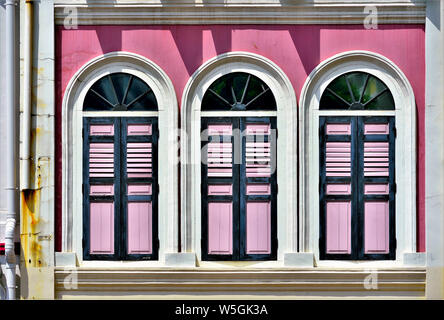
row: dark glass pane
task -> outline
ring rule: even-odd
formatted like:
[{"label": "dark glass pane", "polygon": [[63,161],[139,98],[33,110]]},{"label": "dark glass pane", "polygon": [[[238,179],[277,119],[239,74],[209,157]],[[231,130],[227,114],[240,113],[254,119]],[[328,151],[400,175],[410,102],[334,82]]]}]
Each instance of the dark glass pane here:
[{"label": "dark glass pane", "polygon": [[120,103],[124,102],[122,101],[124,97],[125,92],[128,86],[129,81],[131,77],[130,75],[122,73],[116,73],[111,75],[111,77],[118,99],[119,103]]},{"label": "dark glass pane", "polygon": [[255,76],[244,73],[232,73],[224,76],[215,81],[210,87],[205,94],[202,103],[202,110],[220,110],[224,111],[231,110],[276,110],[276,103],[273,95],[271,91],[265,83]]},{"label": "dark glass pane", "polygon": [[367,110],[393,110],[395,109],[395,105],[393,97],[389,91],[388,90],[382,94],[378,97],[365,106],[366,111]]},{"label": "dark glass pane", "polygon": [[351,98],[350,92],[347,85],[345,76],[340,76],[331,82],[331,83],[328,87],[339,96],[351,104],[353,101],[352,96]]},{"label": "dark glass pane", "polygon": [[352,90],[355,101],[359,102],[364,89],[365,82],[368,75],[366,73],[360,72],[353,72],[355,73],[350,73],[346,75],[348,80],[350,84],[351,90]]},{"label": "dark glass pane", "polygon": [[370,76],[367,85],[365,89],[363,97],[361,103],[365,103],[369,101],[373,98],[377,96],[379,93],[387,88],[384,83],[383,83],[378,79],[372,76]]},{"label": "dark glass pane", "polygon": [[326,110],[330,109],[339,110],[344,109],[342,110],[347,110],[349,109],[349,105],[344,102],[331,93],[327,91],[322,95],[322,97],[320,103],[320,109],[322,110]]},{"label": "dark glass pane", "polygon": [[93,90],[103,97],[113,105],[116,105],[118,102],[115,97],[111,83],[107,75],[105,77],[97,81],[92,87]]},{"label": "dark glass pane", "polygon": [[141,96],[140,95],[147,92],[149,88],[144,82],[137,78],[134,78],[129,89],[127,96],[124,102],[125,105],[128,105],[135,102],[133,101]]},{"label": "dark glass pane", "polygon": [[126,73],[113,73],[113,74],[105,76],[97,81],[91,88],[91,90],[87,93],[84,104],[84,111],[98,111],[125,110],[136,111],[157,110],[157,100],[147,84],[137,77]]},{"label": "dark glass pane", "polygon": [[90,90],[85,97],[84,108],[85,111],[108,111],[112,110],[113,107],[98,96]]},{"label": "dark glass pane", "polygon": [[129,111],[140,111],[153,110],[157,110],[157,102],[154,94],[151,90],[148,94],[146,94],[135,102],[130,106],[128,108]]},{"label": "dark glass pane", "polygon": [[215,95],[208,91],[207,92],[204,96],[202,103],[202,106],[203,110],[212,111],[212,110],[227,111],[231,110],[231,106],[225,103],[220,99],[215,96]]}]

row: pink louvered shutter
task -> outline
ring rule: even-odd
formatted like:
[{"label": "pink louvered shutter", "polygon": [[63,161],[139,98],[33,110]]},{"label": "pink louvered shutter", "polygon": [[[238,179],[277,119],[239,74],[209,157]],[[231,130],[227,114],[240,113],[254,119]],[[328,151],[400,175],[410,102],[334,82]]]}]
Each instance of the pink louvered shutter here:
[{"label": "pink louvered shutter", "polygon": [[320,142],[321,146],[320,153],[321,160],[320,171],[320,200],[321,214],[320,218],[321,224],[321,257],[350,255],[352,252],[352,207],[353,202],[352,195],[353,176],[352,155],[352,130],[353,124],[351,118],[333,119],[320,118],[321,129]]},{"label": "pink louvered shutter", "polygon": [[275,239],[276,235],[272,228],[275,222],[276,198],[276,147],[275,118],[247,118],[245,122],[241,125],[245,137],[244,154],[243,152],[244,160],[241,166],[241,189],[242,197],[241,201],[245,203],[245,213],[241,213],[241,225],[245,225],[244,235],[241,229],[241,242],[244,241],[245,252],[240,254],[251,259],[256,259],[256,257],[263,257],[269,259],[273,259],[276,253]]},{"label": "pink louvered shutter", "polygon": [[224,122],[204,123],[210,141],[203,147],[205,167],[203,173],[205,175],[203,186],[204,198],[208,200],[203,203],[207,223],[203,225],[203,233],[207,239],[203,242],[204,256],[212,255],[229,256],[233,256],[233,222],[234,217],[233,188],[235,187],[233,181],[233,123],[229,122]]},{"label": "pink louvered shutter", "polygon": [[[369,117],[361,120],[361,125],[363,129],[363,139],[362,143],[363,155],[360,160],[363,164],[363,198],[364,202],[360,208],[363,212],[364,228],[364,253],[368,255],[389,255],[391,251],[390,246],[390,237],[394,238],[394,234],[390,229],[394,227],[394,215],[395,195],[392,187],[395,183],[394,178],[394,144],[395,140],[394,133],[394,118],[390,117],[383,117],[379,119],[374,119]],[[393,249],[391,255],[394,255]]]},{"label": "pink louvered shutter", "polygon": [[156,124],[152,119],[142,118],[133,118],[122,121],[124,140],[126,144],[125,161],[125,171],[122,179],[126,192],[124,199],[124,205],[126,208],[127,254],[133,257],[142,256],[147,257],[151,255],[156,251],[154,247],[154,242],[157,237],[157,231],[154,212],[156,205],[155,200],[157,196],[157,175],[155,175],[157,154],[156,151],[157,135]]},{"label": "pink louvered shutter", "polygon": [[86,119],[83,126],[86,130],[86,139],[84,139],[85,156],[84,175],[84,204],[87,209],[85,218],[90,228],[85,231],[89,244],[85,249],[86,259],[89,255],[101,257],[110,257],[114,256],[116,252],[115,243],[115,209],[116,205],[115,192],[116,163],[115,154],[115,122],[111,120]]}]

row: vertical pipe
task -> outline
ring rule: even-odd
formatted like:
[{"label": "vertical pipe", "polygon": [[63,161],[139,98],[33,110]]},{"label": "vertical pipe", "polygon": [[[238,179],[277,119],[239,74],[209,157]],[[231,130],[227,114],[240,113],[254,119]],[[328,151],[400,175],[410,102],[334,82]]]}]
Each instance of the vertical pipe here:
[{"label": "vertical pipe", "polygon": [[22,173],[23,177],[22,182],[22,190],[30,189],[31,152],[31,121],[32,99],[32,69],[33,57],[32,53],[33,49],[33,0],[26,0],[25,15],[24,50],[24,81],[23,114],[22,118],[23,124],[23,131],[22,144],[23,148],[22,153]]},{"label": "vertical pipe", "polygon": [[15,65],[16,27],[16,12],[17,0],[6,0],[5,4],[6,10],[6,79],[6,94],[7,134],[6,149],[4,155],[6,158],[6,181],[7,209],[8,209],[6,222],[5,239],[6,272],[7,292],[7,300],[15,300],[15,290],[16,286],[15,279],[16,259],[14,249],[14,245],[16,218],[16,205],[18,200],[16,156],[17,152],[16,118],[17,112],[16,103],[16,71]]}]

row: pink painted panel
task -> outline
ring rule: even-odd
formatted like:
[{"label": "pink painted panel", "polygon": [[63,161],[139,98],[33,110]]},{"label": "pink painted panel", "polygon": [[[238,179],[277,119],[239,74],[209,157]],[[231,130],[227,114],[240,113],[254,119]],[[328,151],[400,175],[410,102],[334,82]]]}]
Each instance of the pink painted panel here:
[{"label": "pink painted panel", "polygon": [[326,251],[330,254],[349,254],[351,251],[351,202],[336,202],[331,201],[326,203],[326,234],[327,242]]},{"label": "pink painted panel", "polygon": [[90,254],[114,254],[114,202],[92,202],[90,205]]},{"label": "pink painted panel", "polygon": [[209,185],[208,188],[208,195],[232,195],[232,186],[231,184],[227,184],[225,185]]},{"label": "pink painted panel", "polygon": [[327,124],[326,127],[326,134],[329,135],[350,135],[351,133],[351,125],[349,124]]},{"label": "pink painted panel", "polygon": [[365,194],[370,194],[368,195],[375,194],[389,194],[389,184],[365,184],[364,189]]},{"label": "pink painted panel", "polygon": [[247,124],[246,127],[246,134],[249,135],[269,135],[270,133],[271,125],[269,124]]},{"label": "pink painted panel", "polygon": [[152,253],[152,202],[128,202],[128,254],[148,254]]},{"label": "pink painted panel", "polygon": [[271,193],[271,185],[269,184],[247,184],[246,189],[246,194],[249,195],[270,195]]},{"label": "pink painted panel", "polygon": [[150,124],[128,124],[127,131],[127,135],[151,135],[152,133],[152,125]]},{"label": "pink painted panel", "polygon": [[208,134],[211,135],[232,135],[232,125],[231,123],[229,124],[209,124],[208,127]]},{"label": "pink painted panel", "polygon": [[112,124],[102,124],[98,125],[96,124],[92,124],[94,125],[90,125],[90,135],[94,136],[101,135],[111,136],[114,135],[114,125]]},{"label": "pink painted panel", "polygon": [[365,218],[365,231],[364,229],[365,237],[365,253],[389,253],[389,202],[369,202],[365,202]]},{"label": "pink painted panel", "polygon": [[114,195],[114,185],[90,185],[90,195],[110,195]]},{"label": "pink painted panel", "polygon": [[152,185],[150,184],[129,184],[127,187],[127,191],[128,195],[151,195],[152,193]]},{"label": "pink painted panel", "polygon": [[351,194],[351,185],[349,184],[327,184],[326,187],[326,194],[329,195],[347,195]]},{"label": "pink painted panel", "polygon": [[271,202],[248,202],[246,210],[246,252],[249,254],[267,254],[271,252]]},{"label": "pink painted panel", "polygon": [[232,202],[208,202],[208,253],[213,254],[230,255],[233,251],[233,227]]},{"label": "pink painted panel", "polygon": [[389,134],[389,125],[387,124],[365,124],[364,127],[364,134],[368,135],[381,134]]}]

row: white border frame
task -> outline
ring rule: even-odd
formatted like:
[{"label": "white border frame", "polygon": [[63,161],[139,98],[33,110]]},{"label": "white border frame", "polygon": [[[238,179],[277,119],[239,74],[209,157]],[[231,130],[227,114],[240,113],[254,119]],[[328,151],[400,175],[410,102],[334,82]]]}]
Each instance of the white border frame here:
[{"label": "white border frame", "polygon": [[[299,129],[300,161],[299,175],[300,179],[299,215],[300,223],[299,230],[300,252],[313,252],[318,266],[343,265],[347,266],[360,265],[382,265],[401,264],[404,253],[411,253],[416,252],[416,105],[413,90],[407,78],[393,62],[379,54],[366,51],[349,51],[334,56],[324,61],[314,69],[308,77],[302,89],[300,98],[301,112]],[[396,202],[396,236],[397,240],[396,261],[374,261],[370,262],[356,261],[319,261],[319,249],[318,245],[319,231],[319,143],[318,135],[319,115],[373,115],[395,115],[397,129],[395,170],[397,187]],[[384,82],[392,93],[395,103],[395,111],[319,111],[319,102],[323,92],[330,82],[340,75],[353,71],[359,71],[366,72],[375,76]]]},{"label": "white border frame", "polygon": [[[83,261],[82,237],[83,233],[82,218],[82,197],[77,196],[82,194],[82,156],[83,152],[82,139],[82,120],[84,116],[107,116],[111,117],[122,116],[157,116],[159,125],[158,160],[160,164],[158,169],[159,197],[159,261],[150,261],[124,262],[130,265],[158,265],[163,263],[165,253],[177,252],[178,226],[178,190],[178,158],[177,154],[178,144],[177,140],[178,134],[178,106],[174,88],[171,81],[163,70],[153,62],[142,56],[126,52],[111,52],[93,59],[81,67],[72,78],[66,88],[62,104],[62,166],[63,170],[62,247],[62,252],[76,252],[80,265],[121,265],[121,261]],[[95,112],[83,112],[82,108],[84,99],[88,90],[97,80],[106,75],[115,72],[124,72],[132,74],[140,78],[150,86],[156,97],[158,104],[158,112],[101,112],[100,115]]]},{"label": "white border frame", "polygon": [[[277,209],[278,263],[271,261],[245,262],[250,266],[277,266],[283,263],[283,255],[287,252],[296,252],[297,248],[297,219],[296,195],[297,156],[296,152],[297,132],[297,105],[295,92],[289,80],[285,74],[278,66],[268,59],[256,54],[245,52],[230,52],[215,57],[204,64],[195,72],[189,80],[184,90],[182,101],[181,121],[182,131],[187,136],[181,138],[181,236],[182,252],[195,252],[201,266],[221,266],[232,265],[234,262],[217,262],[201,261],[201,191],[200,120],[202,115],[206,113],[200,111],[202,98],[209,86],[217,79],[226,74],[234,72],[246,72],[258,77],[267,84],[273,93],[277,103],[277,126],[278,130],[277,151],[279,155],[277,165],[277,182],[279,186],[279,192],[277,198]],[[270,116],[269,112],[255,112],[256,116]],[[227,116],[234,115],[241,116],[241,112],[233,113],[227,112]],[[236,262],[237,267],[243,262]]]}]

